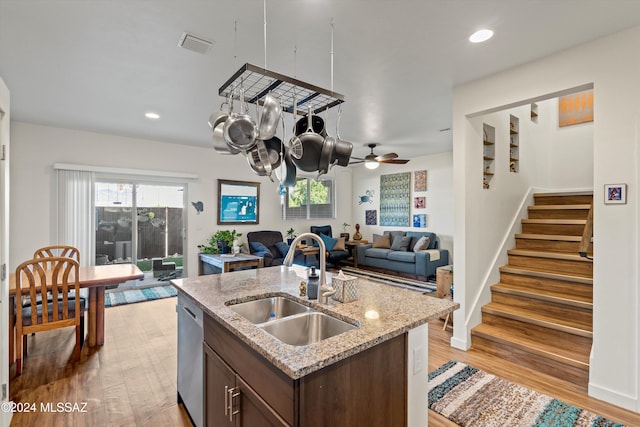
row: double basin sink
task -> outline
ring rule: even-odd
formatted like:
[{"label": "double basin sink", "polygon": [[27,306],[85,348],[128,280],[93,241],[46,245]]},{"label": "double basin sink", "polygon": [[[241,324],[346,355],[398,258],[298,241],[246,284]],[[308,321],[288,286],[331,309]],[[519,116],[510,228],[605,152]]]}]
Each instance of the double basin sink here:
[{"label": "double basin sink", "polygon": [[279,296],[274,296],[228,305],[229,308],[257,326],[286,344],[297,346],[309,345],[353,329],[357,327],[342,320],[285,297]]}]

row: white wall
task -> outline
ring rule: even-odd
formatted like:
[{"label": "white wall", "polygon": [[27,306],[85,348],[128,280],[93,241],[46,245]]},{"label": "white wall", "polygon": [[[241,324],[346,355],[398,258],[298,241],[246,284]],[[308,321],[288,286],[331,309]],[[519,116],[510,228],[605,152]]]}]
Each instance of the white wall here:
[{"label": "white wall", "polygon": [[[11,131],[13,146],[11,178],[11,265],[15,266],[32,255],[34,248],[50,244],[55,236],[55,202],[52,198],[55,182],[55,172],[51,166],[56,162],[171,172],[185,172],[198,175],[199,179],[188,182],[187,191],[187,239],[185,243],[188,274],[197,275],[197,245],[205,243],[216,230],[223,228],[234,228],[243,235],[246,244],[246,232],[258,230],[278,230],[284,232],[292,226],[298,233],[308,231],[310,225],[319,224],[319,221],[282,221],[277,185],[266,178],[255,175],[242,155],[224,156],[209,149],[74,130],[42,126],[13,121]],[[217,182],[218,178],[260,182],[260,225],[217,226]],[[351,219],[351,170],[336,166],[329,175],[336,179],[338,217],[334,220],[321,220],[322,224],[330,223],[337,233],[340,229],[339,225]],[[190,201],[204,201],[204,212],[198,216]]]},{"label": "white wall", "polygon": [[[429,231],[435,232],[440,238],[442,248],[449,250],[451,258],[453,254],[453,234],[454,230],[453,213],[453,153],[449,152],[440,154],[419,157],[411,159],[409,163],[402,165],[383,164],[373,171],[361,166],[353,169],[353,197],[350,202],[353,207],[353,223],[349,233],[353,236],[355,223],[359,223],[364,239],[371,240],[373,234],[381,234],[385,230],[396,229],[400,230]],[[415,213],[427,213],[427,228],[397,227],[380,227],[380,198],[380,175],[412,171],[412,184],[411,199],[412,203],[411,216]],[[413,193],[413,172],[427,169],[427,192]],[[365,226],[365,210],[377,210],[378,220],[376,226]],[[426,209],[413,209],[413,201],[414,196],[426,196]],[[373,203],[360,203],[360,196],[365,195],[367,190],[374,190]]]},{"label": "white wall", "polygon": [[[476,278],[482,274],[481,266],[474,265],[473,260],[481,246],[481,234],[474,232],[473,227],[485,227],[482,223],[473,223],[483,205],[479,199],[491,197],[490,193],[479,194],[474,139],[479,138],[469,115],[527,101],[543,99],[567,89],[593,84],[595,96],[593,138],[594,242],[594,338],[590,374],[589,394],[634,411],[640,411],[640,361],[639,334],[640,328],[638,270],[639,249],[638,232],[638,142],[640,110],[636,101],[640,95],[640,58],[628,55],[640,42],[640,26],[621,33],[601,39],[454,89],[453,133],[454,153],[454,186],[456,197],[455,234],[456,285],[462,308],[456,312],[454,338],[459,344],[467,342],[471,316],[472,297],[478,293]],[[582,172],[576,177],[570,173],[578,162],[556,153],[559,146],[553,146],[554,161],[549,167],[548,182],[559,181],[564,186],[573,187],[588,179],[588,174]],[[622,205],[603,205],[603,186],[607,183],[628,183],[628,204]],[[577,127],[568,131],[578,133],[587,130]]]}]

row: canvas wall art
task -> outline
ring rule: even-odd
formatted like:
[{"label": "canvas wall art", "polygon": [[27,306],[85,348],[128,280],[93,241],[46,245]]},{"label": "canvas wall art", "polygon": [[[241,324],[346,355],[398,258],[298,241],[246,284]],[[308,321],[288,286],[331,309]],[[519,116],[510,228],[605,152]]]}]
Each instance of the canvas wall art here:
[{"label": "canvas wall art", "polygon": [[414,191],[416,192],[427,191],[427,173],[426,169],[421,171],[415,171],[414,174]]},{"label": "canvas wall art", "polygon": [[411,190],[411,172],[401,173],[385,175],[380,175],[380,226],[410,226]]},{"label": "canvas wall art", "polygon": [[418,228],[426,228],[427,226],[426,214],[414,214],[413,217],[413,227]]},{"label": "canvas wall art", "polygon": [[365,224],[368,225],[377,225],[377,210],[366,210],[365,213]]},{"label": "canvas wall art", "polygon": [[590,122],[594,120],[594,96],[592,88],[591,90],[584,91],[564,96],[558,97],[559,127],[562,127],[586,122]]},{"label": "canvas wall art", "polygon": [[426,207],[426,198],[424,197],[414,197],[414,208],[419,209],[427,208]]}]

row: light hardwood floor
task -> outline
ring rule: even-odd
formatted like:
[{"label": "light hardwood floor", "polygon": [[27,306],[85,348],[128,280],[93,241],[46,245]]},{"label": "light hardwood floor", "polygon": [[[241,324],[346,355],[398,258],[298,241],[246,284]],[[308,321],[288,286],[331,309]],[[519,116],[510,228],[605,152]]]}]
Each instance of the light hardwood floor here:
[{"label": "light hardwood floor", "polygon": [[[105,345],[95,352],[83,349],[81,361],[76,363],[70,361],[75,336],[72,330],[53,331],[29,337],[29,354],[21,377],[13,378],[10,384],[10,398],[17,402],[39,403],[87,402],[87,413],[15,413],[11,426],[192,426],[181,406],[176,403],[176,330],[175,297],[161,300],[110,308],[106,310]],[[640,426],[640,415],[626,411],[587,396],[585,390],[558,379],[500,360],[478,351],[463,352],[449,347],[450,330],[442,332],[442,320],[430,323],[429,368],[433,369],[451,359],[455,359],[590,410],[632,426]],[[429,426],[451,426],[456,425],[431,412]]]}]

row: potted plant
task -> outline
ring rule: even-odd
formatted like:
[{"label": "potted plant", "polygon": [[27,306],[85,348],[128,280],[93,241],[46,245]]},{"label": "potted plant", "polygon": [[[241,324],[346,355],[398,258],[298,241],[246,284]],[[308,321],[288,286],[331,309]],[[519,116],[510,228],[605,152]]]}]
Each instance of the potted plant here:
[{"label": "potted plant", "polygon": [[213,254],[221,253],[223,254],[227,254],[231,252],[231,248],[235,239],[243,235],[241,233],[237,233],[235,229],[233,230],[219,230],[211,237],[206,245],[198,245],[198,247],[202,253]]},{"label": "potted plant", "polygon": [[342,224],[342,233],[340,233],[340,237],[345,237],[345,241],[349,241],[349,235],[348,230],[351,225],[345,222],[345,223]]},{"label": "potted plant", "polygon": [[295,234],[295,230],[292,228],[291,228],[286,231],[287,241],[288,244],[291,245],[296,236]]}]

